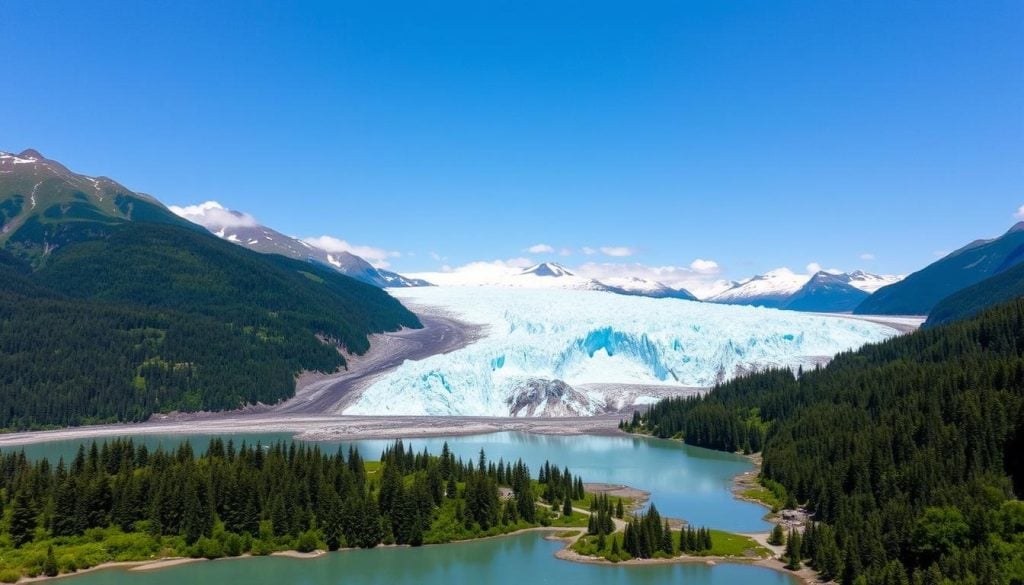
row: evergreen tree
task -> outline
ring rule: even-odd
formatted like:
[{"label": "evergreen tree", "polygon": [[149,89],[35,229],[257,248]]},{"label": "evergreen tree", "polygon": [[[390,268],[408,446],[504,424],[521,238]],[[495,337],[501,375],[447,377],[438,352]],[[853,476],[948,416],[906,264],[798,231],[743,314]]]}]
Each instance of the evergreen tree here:
[{"label": "evergreen tree", "polygon": [[665,519],[663,533],[661,544],[661,551],[669,555],[674,555],[674,546],[672,533],[667,519]]},{"label": "evergreen tree", "polygon": [[770,545],[776,546],[780,546],[785,544],[785,534],[783,529],[780,524],[776,524],[773,528],[769,537],[767,541]]},{"label": "evergreen tree", "polygon": [[47,553],[44,561],[42,565],[42,571],[45,576],[50,577],[54,577],[58,575],[59,569],[55,555],[54,550],[52,545],[49,545],[47,549]]},{"label": "evergreen tree", "polygon": [[11,539],[15,547],[20,547],[33,539],[36,523],[37,513],[33,502],[25,490],[18,490],[13,497],[9,531]]},{"label": "evergreen tree", "polygon": [[801,538],[800,534],[797,530],[793,529],[788,536],[785,553],[786,563],[786,568],[792,570],[799,570],[801,567]]}]

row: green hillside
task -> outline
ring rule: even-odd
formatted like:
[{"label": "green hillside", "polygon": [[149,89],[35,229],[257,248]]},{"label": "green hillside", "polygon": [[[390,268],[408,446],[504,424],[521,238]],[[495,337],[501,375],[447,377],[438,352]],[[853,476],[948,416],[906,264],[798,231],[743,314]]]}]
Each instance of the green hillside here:
[{"label": "green hillside", "polygon": [[3,172],[0,176],[0,246],[35,265],[43,263],[50,252],[71,243],[103,236],[113,227],[132,221],[169,224],[192,229],[198,227],[176,216],[152,198],[135,193],[106,177],[90,177],[72,172],[58,162],[47,159],[36,151],[28,150],[18,155],[6,155],[0,161]]},{"label": "green hillside", "polygon": [[129,192],[111,181],[79,176],[29,150],[16,157],[7,154],[0,162],[22,161],[0,176],[0,202],[4,239],[0,240],[0,429],[144,419],[155,412],[229,409],[256,402],[273,403],[293,396],[296,376],[306,370],[335,371],[346,363],[338,348],[360,354],[368,349],[368,334],[421,325],[417,318],[387,293],[322,266],[254,252],[220,239],[172,214],[155,200]]},{"label": "green hillside", "polygon": [[989,307],[1020,297],[1024,297],[1024,263],[1018,265],[968,288],[962,290],[940,301],[931,311],[925,326],[930,327],[955,321],[970,317]]}]

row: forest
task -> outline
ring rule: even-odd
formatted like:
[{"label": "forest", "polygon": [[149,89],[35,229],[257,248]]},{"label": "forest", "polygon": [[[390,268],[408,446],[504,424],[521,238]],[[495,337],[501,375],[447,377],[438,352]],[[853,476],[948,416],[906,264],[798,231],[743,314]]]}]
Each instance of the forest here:
[{"label": "forest", "polygon": [[0,454],[0,493],[4,507],[5,530],[0,537],[0,581],[11,582],[22,576],[56,575],[115,560],[147,560],[155,557],[186,556],[213,558],[246,554],[263,555],[282,550],[308,551],[396,544],[418,545],[469,539],[560,522],[573,526],[583,519],[559,513],[564,503],[584,498],[582,479],[547,462],[536,481],[522,462],[489,461],[482,450],[475,462],[454,457],[445,444],[439,456],[418,452],[398,441],[386,448],[379,462],[366,462],[355,449],[330,453],[302,443],[240,444],[213,438],[199,455],[187,441],[174,450],[150,450],[127,439],[82,446],[72,461],[28,460],[22,452]]},{"label": "forest", "polygon": [[1024,492],[1024,319],[1024,298],[991,308],[971,319],[927,329],[837,356],[828,366],[810,371],[775,370],[745,376],[719,386],[701,398],[665,400],[620,425],[627,430],[683,439],[690,444],[728,451],[762,452],[762,482],[778,491],[786,507],[805,506],[814,514],[815,527],[797,548],[793,567],[806,563],[842,584],[1024,583],[1024,504],[1018,499]]},{"label": "forest", "polygon": [[195,230],[140,222],[121,225],[103,239],[75,243],[56,250],[39,270],[0,249],[0,429],[23,429],[145,419],[156,412],[230,409],[259,402],[273,404],[294,395],[296,375],[305,370],[332,372],[346,365],[338,347],[357,354],[368,350],[368,334],[421,325],[416,317],[387,293],[319,265],[261,255]]}]

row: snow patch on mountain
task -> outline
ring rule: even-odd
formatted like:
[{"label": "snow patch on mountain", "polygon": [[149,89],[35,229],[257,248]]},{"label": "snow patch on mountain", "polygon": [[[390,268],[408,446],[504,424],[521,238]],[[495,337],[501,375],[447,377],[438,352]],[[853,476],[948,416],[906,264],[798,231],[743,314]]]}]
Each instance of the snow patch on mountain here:
[{"label": "snow patch on mountain", "polygon": [[[356,415],[434,415],[507,416],[569,411],[588,416],[606,410],[610,396],[597,389],[608,384],[707,387],[741,373],[771,367],[812,367],[840,352],[897,335],[895,329],[867,321],[749,307],[617,295],[596,291],[483,287],[436,287],[392,291],[403,302],[418,307],[431,307],[469,322],[487,325],[489,336],[458,351],[406,363],[375,381],[344,413]],[[553,400],[566,396],[561,408],[553,408]]]},{"label": "snow patch on mountain", "polygon": [[852,272],[839,275],[844,281],[852,286],[870,294],[883,287],[901,281],[905,275],[880,275],[869,273],[861,270],[857,270]]}]

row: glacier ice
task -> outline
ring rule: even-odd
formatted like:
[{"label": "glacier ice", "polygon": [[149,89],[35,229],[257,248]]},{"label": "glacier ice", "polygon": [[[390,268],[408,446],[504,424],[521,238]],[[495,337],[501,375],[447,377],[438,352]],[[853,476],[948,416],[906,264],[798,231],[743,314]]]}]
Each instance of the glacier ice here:
[{"label": "glacier ice", "polygon": [[[580,385],[604,383],[708,387],[739,373],[773,366],[810,367],[840,352],[887,339],[899,333],[890,327],[858,319],[680,300],[622,296],[598,291],[516,289],[492,287],[435,287],[393,290],[393,294],[418,310],[436,311],[487,326],[487,336],[463,349],[417,361],[409,361],[374,381],[344,413],[355,415],[428,415],[509,416],[511,404],[530,383],[561,380],[579,390]],[[606,397],[591,391],[584,401],[577,397],[566,407],[577,414],[588,415],[601,411]]]}]

